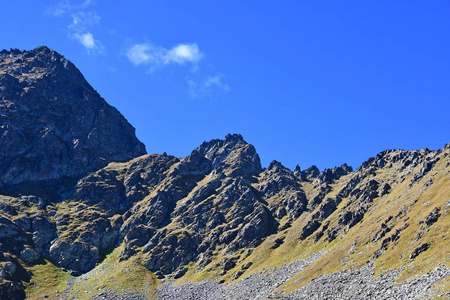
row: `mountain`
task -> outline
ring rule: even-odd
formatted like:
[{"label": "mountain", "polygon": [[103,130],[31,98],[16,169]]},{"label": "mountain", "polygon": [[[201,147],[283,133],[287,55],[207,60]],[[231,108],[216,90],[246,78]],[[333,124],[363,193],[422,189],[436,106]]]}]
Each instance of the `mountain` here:
[{"label": "mountain", "polygon": [[30,51],[13,50],[0,52],[0,134],[2,138],[0,146],[0,189],[27,183],[34,183],[39,186],[49,183],[61,183],[65,180],[76,179],[102,167],[113,161],[124,161],[146,153],[144,145],[134,136],[134,129],[116,109],[106,103],[94,89],[89,85],[80,72],[72,63],[57,53],[45,47],[40,47]]},{"label": "mountain", "polygon": [[302,170],[298,165],[293,171],[273,160],[267,169],[262,167],[256,149],[239,134],[231,134],[222,139],[206,141],[185,158],[161,154],[145,154],[145,148],[134,135],[134,128],[93,90],[73,64],[45,46],[29,51],[5,50],[0,53],[1,124],[3,137],[0,143],[0,299],[7,299],[132,299],[305,299],[447,299],[450,295],[450,243],[449,239],[450,209],[450,143],[440,150],[386,150],[369,159],[355,170],[346,164],[320,172],[315,166]]}]

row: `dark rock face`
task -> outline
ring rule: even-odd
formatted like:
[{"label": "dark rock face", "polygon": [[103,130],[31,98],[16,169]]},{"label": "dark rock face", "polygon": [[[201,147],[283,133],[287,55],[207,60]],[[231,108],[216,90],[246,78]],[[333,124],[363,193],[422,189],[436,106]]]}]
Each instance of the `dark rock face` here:
[{"label": "dark rock face", "polygon": [[410,259],[414,259],[421,253],[429,249],[430,245],[429,243],[424,243],[415,249],[410,255]]},{"label": "dark rock face", "polygon": [[[303,171],[299,172],[300,176],[301,179],[304,180],[312,180],[312,179],[317,177],[320,173],[319,169],[314,165],[309,168]],[[298,171],[300,170],[299,168]]]},{"label": "dark rock face", "polygon": [[437,221],[441,215],[440,212],[440,208],[435,208],[427,217],[425,223],[428,225],[426,226],[430,226],[436,222],[438,222]]},{"label": "dark rock face", "polygon": [[395,232],[390,236],[382,240],[382,242],[380,248],[374,252],[374,258],[377,258],[383,254],[383,252],[385,252],[390,244],[398,240],[400,237],[401,232],[409,226],[406,222],[403,226],[395,230]]},{"label": "dark rock face", "polygon": [[27,263],[31,264],[37,261],[40,257],[40,256],[37,252],[30,248],[25,248],[22,252],[21,250],[20,256],[21,260],[22,260]]},{"label": "dark rock face", "polygon": [[[292,220],[297,219],[306,209],[308,201],[304,192],[299,183],[299,178],[295,175],[296,171],[292,172],[277,161],[272,161],[269,167],[259,175],[259,185],[258,187],[259,193],[262,199],[269,202],[269,208],[271,212],[276,218],[281,219],[285,216]],[[277,199],[277,201],[273,201],[272,199]]]},{"label": "dark rock face", "polygon": [[321,173],[318,176],[319,183],[320,182],[324,182],[331,183],[339,178],[352,172],[353,171],[352,167],[348,166],[347,164],[343,164],[343,165],[339,167],[335,167],[334,169],[326,169]]},{"label": "dark rock face", "polygon": [[439,158],[432,160],[428,160],[424,162],[423,161],[422,167],[419,173],[415,174],[415,175],[411,181],[411,185],[418,182],[421,179],[433,168],[435,164],[439,159]]},{"label": "dark rock face", "polygon": [[387,194],[388,194],[391,189],[390,185],[388,183],[384,183],[379,192],[378,196],[381,197]]},{"label": "dark rock face", "polygon": [[0,187],[15,185],[25,182],[39,182],[80,176],[90,171],[94,171],[113,161],[125,161],[145,153],[145,146],[138,141],[134,134],[134,129],[116,109],[107,104],[87,82],[77,68],[69,61],[57,53],[45,47],[40,47],[30,51],[9,51],[3,50],[0,54],[0,140]]}]

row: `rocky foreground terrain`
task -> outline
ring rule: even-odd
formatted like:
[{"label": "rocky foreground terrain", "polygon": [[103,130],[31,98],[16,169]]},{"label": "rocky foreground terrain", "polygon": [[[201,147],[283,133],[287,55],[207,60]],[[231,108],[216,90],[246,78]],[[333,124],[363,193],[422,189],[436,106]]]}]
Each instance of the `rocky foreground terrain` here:
[{"label": "rocky foreground terrain", "polygon": [[303,170],[297,166],[293,172],[275,160],[264,169],[254,147],[237,134],[203,143],[187,157],[180,158],[164,154],[146,154],[144,145],[135,137],[134,129],[117,110],[107,104],[87,82],[71,62],[45,46],[29,51],[11,50],[0,53],[0,298],[5,299],[285,299],[450,299],[450,213],[450,143],[440,150],[386,150],[369,159],[355,170],[347,165],[321,171],[314,166]]}]

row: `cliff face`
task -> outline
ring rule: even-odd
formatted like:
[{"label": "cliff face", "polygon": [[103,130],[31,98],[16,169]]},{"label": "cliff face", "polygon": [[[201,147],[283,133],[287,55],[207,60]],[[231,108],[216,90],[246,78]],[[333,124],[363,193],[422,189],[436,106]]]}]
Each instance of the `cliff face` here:
[{"label": "cliff face", "polygon": [[[54,51],[41,47],[31,51],[0,52],[1,107],[0,174],[0,229],[0,297],[39,298],[45,295],[86,298],[132,292],[135,296],[154,298],[159,280],[174,280],[178,283],[206,280],[236,282],[228,287],[212,282],[175,288],[166,285],[158,294],[165,299],[177,299],[189,292],[193,298],[218,299],[229,292],[235,298],[279,297],[290,292],[286,297],[325,297],[340,299],[334,291],[343,288],[342,299],[355,298],[362,290],[368,298],[385,299],[372,293],[373,286],[391,293],[400,289],[409,298],[419,286],[434,295],[445,294],[449,286],[450,145],[441,150],[387,150],[368,160],[355,171],[346,164],[320,172],[315,166],[302,171],[298,166],[293,172],[275,160],[266,168],[262,168],[256,149],[237,134],[205,142],[185,158],[154,154],[146,155],[144,147],[134,136],[134,130],[118,112],[110,106],[93,90],[74,66]],[[393,282],[429,276],[425,284],[407,283],[401,287]],[[346,282],[351,282],[351,288],[344,288]],[[350,281],[345,270],[353,274]]]},{"label": "cliff face", "polygon": [[55,182],[59,179],[68,178],[75,178],[100,168],[112,161],[125,161],[145,153],[145,146],[134,136],[134,129],[117,110],[106,103],[100,96],[86,81],[83,76],[73,64],[57,53],[45,47],[40,47],[31,51],[3,50],[0,55],[0,188],[27,182]]}]

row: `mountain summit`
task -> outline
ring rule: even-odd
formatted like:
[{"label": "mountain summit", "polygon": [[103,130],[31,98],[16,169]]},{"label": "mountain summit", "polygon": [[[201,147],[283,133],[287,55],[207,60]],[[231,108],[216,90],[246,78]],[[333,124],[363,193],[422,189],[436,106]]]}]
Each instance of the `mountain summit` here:
[{"label": "mountain summit", "polygon": [[81,73],[72,63],[56,52],[46,47],[39,47],[30,51],[13,50],[0,52],[0,134],[1,138],[0,151],[0,188],[27,182],[45,183],[57,181],[64,178],[75,178],[100,168],[113,161],[125,161],[146,153],[144,145],[135,137],[135,130],[115,108],[107,104],[87,82]]},{"label": "mountain summit", "polygon": [[224,138],[204,142],[186,157],[180,158],[165,154],[145,154],[145,148],[134,135],[134,129],[117,110],[107,104],[69,61],[44,46],[31,51],[0,51],[0,121],[0,299],[280,299],[447,299],[450,294],[450,143],[440,150],[386,150],[369,159],[355,170],[346,164],[321,171],[315,165],[303,170],[298,165],[293,172],[274,159],[266,169],[262,167],[256,149],[239,134],[229,134]]}]

